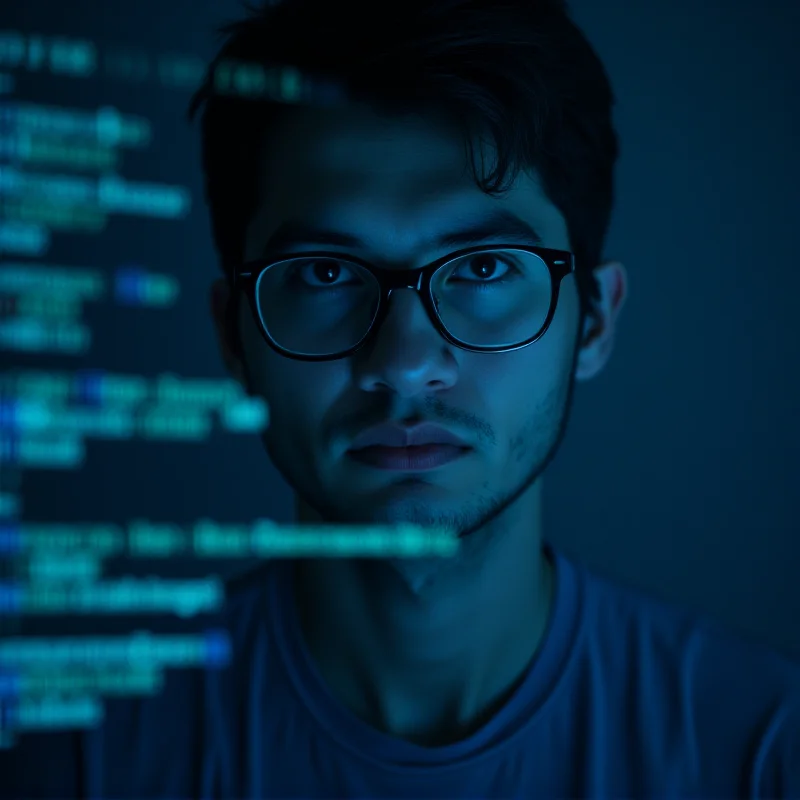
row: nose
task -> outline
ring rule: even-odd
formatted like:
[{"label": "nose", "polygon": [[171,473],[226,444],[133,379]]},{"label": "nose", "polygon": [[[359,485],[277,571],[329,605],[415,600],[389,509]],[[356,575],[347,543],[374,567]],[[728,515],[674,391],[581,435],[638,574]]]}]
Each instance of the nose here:
[{"label": "nose", "polygon": [[428,316],[419,296],[412,289],[401,289],[394,292],[390,298],[388,312],[381,327],[368,345],[354,356],[356,378],[360,389],[367,391],[391,391],[404,398],[451,388],[456,382],[458,369],[452,347],[439,333]]}]

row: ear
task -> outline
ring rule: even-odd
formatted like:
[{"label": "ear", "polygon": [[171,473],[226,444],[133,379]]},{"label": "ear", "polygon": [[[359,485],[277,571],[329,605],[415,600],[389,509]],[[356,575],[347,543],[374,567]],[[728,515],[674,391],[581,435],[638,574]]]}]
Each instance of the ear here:
[{"label": "ear", "polygon": [[578,353],[575,376],[577,380],[583,381],[591,379],[602,370],[611,355],[618,316],[627,297],[627,273],[621,262],[605,262],[593,271],[600,289],[600,298],[594,302],[593,309],[588,313],[584,322],[581,342]]},{"label": "ear", "polygon": [[211,311],[221,356],[227,372],[246,390],[245,372],[231,331],[228,324],[228,305],[232,301],[229,284],[226,278],[218,278],[212,284],[209,296]]}]

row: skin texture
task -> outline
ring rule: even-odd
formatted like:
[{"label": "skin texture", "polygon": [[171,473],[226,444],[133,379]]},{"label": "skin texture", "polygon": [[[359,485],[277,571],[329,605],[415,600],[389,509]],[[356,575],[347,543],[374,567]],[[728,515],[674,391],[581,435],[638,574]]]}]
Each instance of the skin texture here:
[{"label": "skin texture", "polygon": [[[437,333],[412,289],[394,293],[387,320],[371,344],[347,359],[310,364],[283,357],[267,346],[246,303],[241,303],[240,326],[245,356],[239,360],[222,324],[229,293],[224,279],[212,286],[211,303],[223,358],[231,375],[269,404],[271,425],[262,437],[269,456],[296,494],[298,522],[361,523],[412,522],[443,527],[461,536],[461,551],[452,558],[388,559],[307,559],[297,563],[297,604],[307,648],[333,695],[362,720],[388,734],[425,746],[441,746],[467,737],[507,700],[538,650],[549,617],[553,587],[552,566],[541,551],[541,475],[559,447],[567,422],[574,383],[597,375],[611,354],[617,317],[626,296],[626,273],[619,263],[607,263],[596,270],[602,298],[579,331],[579,304],[574,275],[564,280],[554,321],[542,339],[521,350],[497,354],[473,353],[452,346]],[[263,257],[269,237],[283,221],[296,220],[358,236],[364,243],[355,250],[302,241],[281,252],[297,253],[317,249],[341,251],[393,269],[421,266],[449,253],[434,246],[434,239],[501,206],[535,226],[545,247],[571,250],[565,219],[544,193],[535,173],[521,173],[508,193],[496,199],[482,193],[469,172],[462,134],[445,120],[430,115],[382,116],[362,106],[343,109],[291,109],[268,137],[260,165],[261,203],[246,232],[246,260]],[[387,420],[399,423],[430,422],[449,429],[474,448],[467,456],[431,471],[416,473],[377,470],[352,461],[345,453],[358,432]]]}]

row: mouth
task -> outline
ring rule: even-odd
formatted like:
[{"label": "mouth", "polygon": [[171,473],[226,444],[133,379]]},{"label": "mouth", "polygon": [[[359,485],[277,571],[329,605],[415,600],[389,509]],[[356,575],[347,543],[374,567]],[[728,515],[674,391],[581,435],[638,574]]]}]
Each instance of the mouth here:
[{"label": "mouth", "polygon": [[384,470],[419,471],[433,469],[454,461],[466,455],[473,448],[441,443],[402,447],[391,447],[379,445],[375,445],[348,451],[347,455],[356,462],[371,467]]}]

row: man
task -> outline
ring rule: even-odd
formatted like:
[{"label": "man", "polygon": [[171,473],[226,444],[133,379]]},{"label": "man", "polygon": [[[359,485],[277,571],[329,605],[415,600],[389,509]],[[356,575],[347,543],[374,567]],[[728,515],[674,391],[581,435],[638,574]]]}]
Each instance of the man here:
[{"label": "man", "polygon": [[[204,102],[203,155],[214,236],[226,275],[213,285],[211,303],[224,361],[231,374],[271,409],[265,449],[296,494],[298,522],[337,526],[406,523],[446,530],[459,540],[453,557],[309,558],[274,562],[232,585],[222,618],[234,642],[234,664],[220,673],[170,675],[164,693],[144,703],[114,703],[103,727],[50,756],[54,794],[87,797],[800,797],[800,682],[797,668],[776,656],[736,642],[713,625],[595,577],[546,545],[542,525],[542,476],[563,438],[575,381],[592,379],[608,360],[627,287],[624,268],[600,258],[611,209],[616,140],[611,123],[612,94],[601,64],[560,3],[541,0],[438,0],[365,4],[288,1],[236,23],[194,108]],[[288,63],[303,75],[302,102],[272,103],[240,96]],[[233,79],[231,63],[248,63],[250,80]],[[347,101],[327,104],[324,88],[338,87]]]}]

